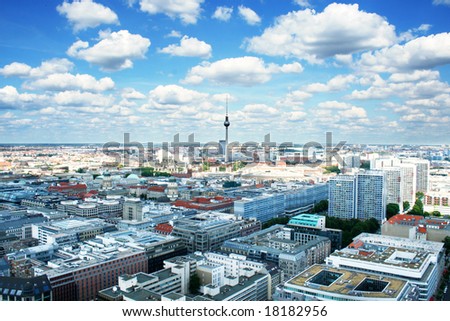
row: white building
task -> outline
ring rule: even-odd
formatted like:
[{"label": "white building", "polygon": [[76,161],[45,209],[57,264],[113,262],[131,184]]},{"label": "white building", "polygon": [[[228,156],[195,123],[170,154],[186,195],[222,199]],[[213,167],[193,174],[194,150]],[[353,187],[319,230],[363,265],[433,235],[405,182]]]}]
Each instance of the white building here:
[{"label": "white building", "polygon": [[383,276],[399,278],[410,282],[410,283],[419,287],[419,300],[428,300],[432,297],[436,290],[444,267],[444,258],[443,243],[420,240],[414,240],[389,236],[363,233],[353,239],[352,243],[346,248],[333,252],[326,260],[326,265],[335,268],[343,268],[363,272],[379,274]]}]

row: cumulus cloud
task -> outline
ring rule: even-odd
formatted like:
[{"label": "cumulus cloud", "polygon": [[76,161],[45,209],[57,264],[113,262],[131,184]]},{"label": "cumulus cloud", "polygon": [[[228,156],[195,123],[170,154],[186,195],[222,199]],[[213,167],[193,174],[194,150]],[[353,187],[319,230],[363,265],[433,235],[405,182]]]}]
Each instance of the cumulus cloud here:
[{"label": "cumulus cloud", "polygon": [[333,3],[327,6],[321,13],[308,9],[292,12],[277,18],[273,26],[266,29],[261,36],[254,37],[246,40],[246,47],[248,51],[273,56],[291,56],[306,60],[313,63],[317,63],[326,58],[338,55],[346,55],[366,50],[382,48],[393,44],[396,40],[395,27],[389,24],[385,18],[373,13],[368,13],[360,10],[357,4],[350,5]]},{"label": "cumulus cloud", "polygon": [[122,91],[122,95],[121,93],[122,98],[127,99],[145,99],[146,97],[145,95],[138,91],[133,88],[124,88]]},{"label": "cumulus cloud", "polygon": [[140,10],[147,13],[152,14],[156,14],[161,13],[166,15],[173,19],[177,18],[181,20],[184,24],[195,24],[201,12],[201,5],[205,0],[140,0]]},{"label": "cumulus cloud", "polygon": [[45,101],[48,98],[44,95],[40,95],[27,93],[19,93],[15,87],[8,85],[0,89],[0,109],[18,109],[26,107],[32,105],[38,105]]},{"label": "cumulus cloud", "polygon": [[34,78],[43,77],[50,74],[57,73],[64,73],[70,71],[73,67],[73,63],[66,58],[58,59],[60,58],[55,58],[45,61],[43,61],[39,67],[32,68],[32,67],[24,63],[14,62],[1,68],[0,69],[0,74],[7,77],[21,77],[25,78],[30,77]]},{"label": "cumulus cloud", "polygon": [[363,53],[358,64],[362,69],[377,72],[388,72],[409,71],[417,69],[428,69],[443,65],[450,63],[450,33],[442,33],[416,38],[402,45],[397,44],[374,52]]},{"label": "cumulus cloud", "polygon": [[258,16],[256,12],[249,8],[241,5],[238,8],[238,12],[240,17],[245,20],[247,24],[252,25],[256,25],[260,23],[261,22],[261,18]]},{"label": "cumulus cloud", "polygon": [[303,71],[302,67],[299,63],[295,62],[291,64],[286,64],[281,66],[274,64],[265,64],[261,58],[246,56],[247,57],[230,58],[217,61],[212,63],[208,62],[205,62],[192,68],[188,73],[184,81],[185,83],[194,84],[198,84],[207,79],[215,83],[228,84],[235,84],[247,86],[251,86],[257,84],[265,83],[270,80],[273,73],[299,73]]},{"label": "cumulus cloud", "polygon": [[311,93],[327,92],[334,91],[339,91],[347,88],[349,84],[355,82],[356,80],[356,76],[349,74],[351,75],[338,75],[329,80],[326,84],[320,83],[313,83],[306,86],[304,88],[305,91]]},{"label": "cumulus cloud", "polygon": [[153,102],[155,106],[160,107],[171,105],[186,105],[203,100],[209,95],[207,94],[185,88],[177,85],[167,85],[165,86],[161,85],[149,92],[149,99]]},{"label": "cumulus cloud", "polygon": [[81,90],[98,92],[113,89],[115,84],[111,78],[107,77],[102,78],[98,80],[92,76],[87,74],[78,74],[74,75],[69,73],[58,73],[54,74],[50,74],[43,78],[38,79],[24,84],[24,88],[34,90],[39,89],[43,90],[58,91],[81,89]]},{"label": "cumulus cloud", "polygon": [[74,1],[71,3],[65,1],[61,4],[57,6],[57,10],[60,14],[65,16],[73,26],[75,32],[89,28],[93,28],[103,24],[120,24],[117,15],[111,9],[91,0],[82,0],[80,1]]},{"label": "cumulus cloud", "polygon": [[173,56],[192,57],[211,58],[212,46],[203,41],[198,40],[197,38],[185,36],[180,39],[180,45],[172,44],[164,48],[159,50],[159,52],[169,54]]},{"label": "cumulus cloud", "polygon": [[172,30],[170,33],[165,36],[165,37],[170,38],[181,38],[182,36],[180,32],[175,30]]},{"label": "cumulus cloud", "polygon": [[100,107],[106,107],[112,105],[114,98],[111,96],[105,96],[105,95],[88,92],[82,92],[78,90],[74,91],[65,91],[59,92],[55,95],[53,99],[55,103],[59,105],[76,107],[77,106],[85,107],[89,106]]},{"label": "cumulus cloud", "polygon": [[140,59],[145,58],[145,55],[151,43],[149,39],[145,38],[138,34],[132,34],[127,30],[121,30],[117,32],[99,32],[100,41],[94,45],[90,47],[88,42],[77,40],[67,51],[68,55],[76,58],[85,60],[95,65],[99,65],[102,70],[109,71],[115,71],[130,68],[133,66],[132,59]]},{"label": "cumulus cloud", "polygon": [[220,6],[218,7],[217,7],[213,15],[212,14],[212,18],[217,19],[223,21],[229,21],[229,20],[231,17],[233,10],[233,8],[231,7]]}]

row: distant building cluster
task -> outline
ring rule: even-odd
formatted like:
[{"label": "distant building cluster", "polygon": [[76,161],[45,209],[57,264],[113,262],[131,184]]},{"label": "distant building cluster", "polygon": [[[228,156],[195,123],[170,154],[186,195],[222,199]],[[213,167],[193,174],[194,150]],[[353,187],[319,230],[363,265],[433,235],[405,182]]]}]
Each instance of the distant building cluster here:
[{"label": "distant building cluster", "polygon": [[[405,149],[397,146],[352,146],[339,152],[340,163],[314,165],[298,145],[283,150],[258,148],[251,155],[232,149],[227,151],[228,137],[211,156],[199,150],[194,151],[194,162],[188,162],[187,150],[180,148],[181,158],[176,162],[174,150],[156,148],[154,162],[141,165],[135,152],[128,151],[129,164],[119,164],[93,147],[62,147],[58,149],[23,147],[0,148],[0,164],[8,164],[0,174],[0,301],[92,301],[264,301],[327,300],[408,301],[433,299],[438,291],[446,263],[444,240],[450,236],[449,198],[450,192],[450,165],[427,150]],[[328,227],[338,219],[377,220],[382,227],[373,234],[345,231]],[[319,163],[326,160],[326,149],[313,147],[312,155]],[[417,203],[422,204],[423,216],[407,213]],[[388,204],[398,204],[398,213],[386,218]],[[226,131],[230,124],[226,118]]]}]

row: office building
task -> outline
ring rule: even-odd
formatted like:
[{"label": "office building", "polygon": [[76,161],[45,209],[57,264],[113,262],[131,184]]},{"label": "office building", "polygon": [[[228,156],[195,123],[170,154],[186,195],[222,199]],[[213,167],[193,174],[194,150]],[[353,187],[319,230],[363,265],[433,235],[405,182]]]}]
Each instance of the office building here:
[{"label": "office building", "polygon": [[329,200],[328,215],[332,217],[338,217],[344,219],[348,219],[355,218],[356,214],[356,201],[355,203],[357,185],[356,187],[356,177],[352,175],[339,175],[334,177],[329,180]]},{"label": "office building", "polygon": [[264,223],[271,219],[283,214],[285,209],[284,202],[284,196],[281,194],[267,194],[251,198],[244,198],[240,200],[236,200],[234,203],[234,211],[235,215],[240,216],[244,218],[254,218]]},{"label": "office building", "polygon": [[265,262],[273,262],[284,272],[284,280],[293,276],[312,264],[323,263],[326,257],[330,254],[331,246],[331,241],[327,238],[316,235],[310,235],[306,238],[300,233],[295,233],[293,229],[284,227],[283,225],[274,225],[274,226],[248,236],[229,240],[225,242],[221,248],[221,252],[243,255],[250,259]]},{"label": "office building", "polygon": [[0,301],[52,301],[52,288],[47,276],[46,275],[28,278],[0,276]]},{"label": "office building", "polygon": [[163,268],[165,260],[177,256],[186,254],[187,250],[184,242],[180,238],[169,235],[163,235],[154,233],[147,231],[138,231],[124,230],[97,236],[95,240],[99,240],[103,243],[113,245],[117,247],[130,247],[144,251],[148,262],[148,270],[142,271],[150,273],[157,271]]},{"label": "office building", "polygon": [[328,215],[345,219],[355,218],[365,220],[365,219],[374,218],[381,222],[386,218],[386,179],[384,171],[370,171],[362,171],[354,175],[339,175],[330,179],[329,184],[329,206]]},{"label": "office building", "polygon": [[417,301],[419,292],[418,288],[406,280],[394,277],[360,271],[354,271],[344,268],[336,268],[323,265],[313,265],[291,279],[287,281],[284,285],[278,287],[274,296],[274,301]]},{"label": "office building", "polygon": [[117,230],[115,226],[100,219],[91,219],[74,218],[70,219],[49,222],[45,223],[35,224],[31,225],[32,237],[39,240],[39,244],[52,244],[67,245],[91,239],[98,235]]},{"label": "office building", "polygon": [[197,251],[205,252],[218,250],[224,241],[241,236],[250,234],[261,229],[261,222],[256,220],[239,218],[236,215],[217,212],[205,212],[188,217],[178,219],[173,222],[173,230],[171,235],[182,239],[190,253]]},{"label": "office building", "polygon": [[148,270],[148,258],[144,250],[131,247],[119,246],[102,242],[99,238],[94,241],[85,242],[76,247],[66,247],[59,249],[54,258],[46,263],[44,262],[34,261],[33,271],[35,276],[47,275],[53,290],[53,300],[58,301],[83,301],[94,300],[97,296],[98,291],[113,286],[117,281],[118,276],[124,274],[134,274],[140,272],[144,272]]},{"label": "office building", "polygon": [[433,295],[437,289],[443,270],[445,257],[442,243],[420,240],[413,240],[404,238],[381,235],[363,233],[354,238],[352,243],[348,247],[334,252],[325,260],[328,267],[338,268],[342,268],[354,271],[377,274],[388,277],[400,278],[418,287],[419,291],[419,300],[429,300]]},{"label": "office building", "polygon": [[303,239],[306,241],[312,239],[312,235],[316,235],[328,238],[331,242],[331,252],[337,249],[340,249],[342,245],[342,230],[336,229],[326,228],[326,217],[321,215],[311,214],[301,214],[291,218],[286,226],[293,229],[295,233],[295,237],[299,239]]},{"label": "office building", "polygon": [[133,199],[130,198],[125,201],[123,205],[123,220],[134,221],[138,221],[138,222],[143,220],[143,205],[141,200],[137,198]]},{"label": "office building", "polygon": [[428,160],[416,158],[405,158],[401,159],[402,163],[411,164],[412,164],[416,166],[416,191],[419,192],[427,193],[429,190],[429,179],[430,163]]},{"label": "office building", "polygon": [[426,218],[422,216],[402,214],[399,214],[392,217],[381,225],[382,235],[401,237],[412,239],[422,239],[437,242],[443,242],[445,237],[450,236],[450,220],[442,218]]},{"label": "office building", "polygon": [[374,218],[381,222],[386,218],[386,179],[383,171],[364,171],[366,172],[361,172],[356,175],[357,184],[356,203],[356,213],[355,218],[363,220]]}]

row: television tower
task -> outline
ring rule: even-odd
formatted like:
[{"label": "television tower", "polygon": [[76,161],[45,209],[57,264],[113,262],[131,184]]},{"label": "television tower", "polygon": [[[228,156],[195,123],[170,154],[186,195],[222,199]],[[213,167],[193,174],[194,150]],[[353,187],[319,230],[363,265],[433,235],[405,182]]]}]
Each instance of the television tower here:
[{"label": "television tower", "polygon": [[224,124],[225,128],[225,146],[224,150],[225,156],[225,162],[228,163],[228,127],[230,126],[230,122],[228,116],[228,95],[226,98],[226,112]]}]

